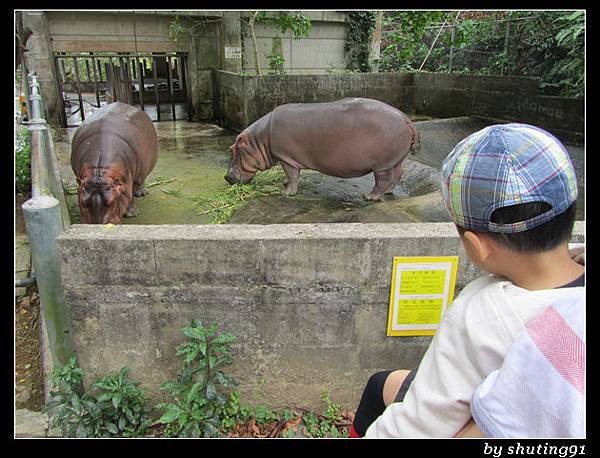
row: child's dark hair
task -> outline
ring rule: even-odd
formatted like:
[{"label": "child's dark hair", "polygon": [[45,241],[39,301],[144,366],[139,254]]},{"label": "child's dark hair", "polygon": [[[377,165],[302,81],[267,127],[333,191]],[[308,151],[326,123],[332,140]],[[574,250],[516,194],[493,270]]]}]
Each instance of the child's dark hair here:
[{"label": "child's dark hair", "polygon": [[[534,253],[552,250],[561,244],[570,240],[576,215],[576,201],[569,208],[549,221],[532,229],[516,233],[501,233],[485,232],[485,234],[511,250],[519,252],[527,252]],[[504,207],[495,210],[491,216],[491,222],[502,224],[513,223],[526,220],[548,211],[552,207],[544,202],[533,202]],[[465,232],[464,228],[456,226],[461,235]]]}]

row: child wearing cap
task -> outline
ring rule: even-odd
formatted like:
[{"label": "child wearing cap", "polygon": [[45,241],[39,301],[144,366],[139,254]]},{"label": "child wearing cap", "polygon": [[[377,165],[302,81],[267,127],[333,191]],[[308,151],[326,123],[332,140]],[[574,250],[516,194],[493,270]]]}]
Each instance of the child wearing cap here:
[{"label": "child wearing cap", "polygon": [[442,166],[442,196],[469,259],[477,266],[489,274],[467,285],[446,312],[433,340],[416,371],[387,371],[374,374],[368,382],[358,407],[350,436],[358,437],[453,437],[471,420],[471,397],[487,376],[502,366],[505,356],[531,320],[555,303],[584,300],[584,266],[575,261],[568,244],[574,223],[577,189],[575,173],[567,151],[557,139],[547,132],[529,125],[512,123],[486,127],[461,141],[446,158]]}]

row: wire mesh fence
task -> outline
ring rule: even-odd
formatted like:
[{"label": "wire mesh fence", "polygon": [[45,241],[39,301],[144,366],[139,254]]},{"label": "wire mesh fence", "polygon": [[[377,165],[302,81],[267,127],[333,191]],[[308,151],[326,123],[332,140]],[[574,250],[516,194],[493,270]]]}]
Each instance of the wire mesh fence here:
[{"label": "wire mesh fence", "polygon": [[565,17],[552,12],[533,13],[515,18],[492,16],[483,19],[451,20],[426,28],[418,41],[410,44],[398,39],[398,29],[390,28],[383,30],[381,46],[383,51],[379,71],[416,70],[481,75],[508,76],[527,76],[540,78],[540,92],[548,95],[583,96],[584,86],[584,33],[568,35],[572,40],[567,47],[556,36],[572,24],[564,21]]}]

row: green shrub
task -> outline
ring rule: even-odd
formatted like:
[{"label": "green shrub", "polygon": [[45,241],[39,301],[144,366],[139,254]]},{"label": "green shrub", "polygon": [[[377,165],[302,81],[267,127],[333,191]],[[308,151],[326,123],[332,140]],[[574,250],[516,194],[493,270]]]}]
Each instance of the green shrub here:
[{"label": "green shrub", "polygon": [[31,150],[29,132],[25,129],[21,129],[16,132],[15,143],[15,180],[16,192],[20,194],[28,194],[31,190]]},{"label": "green shrub", "polygon": [[167,425],[165,432],[169,437],[217,437],[222,426],[223,409],[227,402],[227,397],[222,390],[234,386],[238,383],[231,377],[225,374],[221,369],[232,362],[229,345],[236,339],[233,335],[226,333],[219,333],[216,325],[205,328],[200,320],[192,320],[191,326],[184,328],[183,333],[190,339],[178,347],[176,355],[183,359],[183,367],[177,381],[169,381],[161,384],[161,388],[171,395],[173,402],[158,404],[157,408],[166,410],[158,422]]},{"label": "green shrub", "polygon": [[105,377],[94,382],[88,391],[84,391],[82,383],[83,371],[78,366],[74,356],[67,365],[54,370],[51,376],[53,387],[49,395],[49,400],[44,409],[49,414],[51,427],[60,429],[62,436],[83,438],[96,437],[135,437],[143,435],[151,423],[148,414],[150,410],[143,390],[137,387],[138,383],[127,380],[128,367],[124,367],[117,373],[112,373]]}]

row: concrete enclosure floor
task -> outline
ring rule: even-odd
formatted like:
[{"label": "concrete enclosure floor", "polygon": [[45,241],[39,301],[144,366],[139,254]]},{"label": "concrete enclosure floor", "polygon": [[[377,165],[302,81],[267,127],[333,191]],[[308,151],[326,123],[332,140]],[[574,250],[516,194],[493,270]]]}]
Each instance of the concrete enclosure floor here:
[{"label": "concrete enclosure floor", "polygon": [[[386,202],[370,203],[361,197],[372,189],[374,181],[372,173],[360,178],[342,179],[307,170],[301,172],[299,192],[296,196],[272,195],[248,200],[230,219],[230,224],[260,224],[338,222],[432,222],[449,221],[442,204],[439,188],[439,169],[444,158],[461,139],[494,122],[484,118],[461,117],[422,121],[415,119],[415,125],[421,134],[421,151],[405,159],[403,177],[392,195],[386,195]],[[155,123],[159,141],[159,154],[156,166],[145,181],[151,194],[134,200],[139,216],[124,219],[123,224],[208,224],[211,220],[211,215],[201,210],[196,198],[225,190],[229,186],[224,179],[229,160],[229,148],[234,142],[236,133],[208,123],[181,121],[166,121]],[[58,129],[54,139],[64,184],[68,192],[67,199],[72,222],[80,223],[75,190],[75,178],[69,163],[71,139],[76,129]],[[584,219],[583,207],[584,189],[584,149],[580,146],[567,145],[577,171],[580,187],[578,219]]]}]

